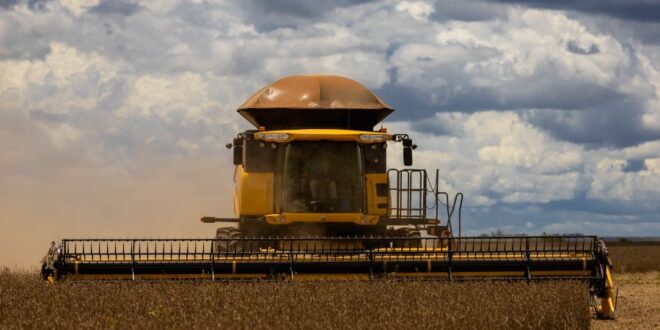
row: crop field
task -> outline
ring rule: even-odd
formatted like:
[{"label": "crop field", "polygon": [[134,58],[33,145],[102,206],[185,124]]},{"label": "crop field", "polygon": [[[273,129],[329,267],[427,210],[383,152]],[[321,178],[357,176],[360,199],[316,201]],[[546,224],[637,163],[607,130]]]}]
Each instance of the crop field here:
[{"label": "crop field", "polygon": [[608,245],[608,251],[614,265],[614,271],[618,273],[633,273],[655,271],[660,271],[660,244],[643,244],[628,243],[624,244]]},{"label": "crop field", "polygon": [[243,328],[412,328],[459,328],[463,324],[470,324],[477,328],[506,327],[517,328],[585,328],[589,323],[587,287],[580,283],[545,283],[541,284],[471,283],[454,284],[435,282],[307,282],[221,283],[199,282],[87,283],[61,283],[53,286],[43,282],[34,274],[11,273],[6,270],[0,277],[0,328],[80,327],[140,328],[183,327],[207,328],[212,327]]},{"label": "crop field", "polygon": [[595,321],[590,312],[587,284],[576,282],[550,282],[538,283],[394,281],[268,282],[240,282],[236,283],[206,282],[64,282],[53,285],[43,282],[36,273],[0,270],[0,328],[57,328],[74,326],[84,328],[211,328],[220,327],[233,329],[296,328],[449,328],[545,328],[660,328],[660,304],[657,299],[660,294],[660,264],[657,259],[660,246],[610,246],[610,252],[616,267],[615,280],[620,288],[618,318],[613,321]]},{"label": "crop field", "polygon": [[592,321],[592,327],[596,329],[660,329],[660,323],[660,275],[660,243],[636,243],[608,244],[609,255],[614,265],[614,279],[618,289],[617,319],[612,321],[604,321],[596,320]]}]

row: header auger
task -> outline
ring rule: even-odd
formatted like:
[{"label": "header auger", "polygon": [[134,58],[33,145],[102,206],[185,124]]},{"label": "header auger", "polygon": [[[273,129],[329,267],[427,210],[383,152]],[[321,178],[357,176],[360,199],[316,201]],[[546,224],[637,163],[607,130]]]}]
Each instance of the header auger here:
[{"label": "header auger", "polygon": [[[568,279],[587,281],[601,317],[612,318],[614,310],[611,264],[604,243],[596,236],[460,237],[463,194],[450,195],[438,190],[439,170],[432,181],[424,169],[388,169],[386,163],[387,143],[402,143],[404,166],[412,166],[412,151],[417,147],[407,134],[389,134],[385,128],[374,129],[393,109],[356,81],[337,76],[292,76],[270,84],[253,95],[237,111],[257,128],[240,133],[227,147],[232,149],[235,168],[234,218],[203,217],[205,223],[224,222],[232,225],[217,228],[215,239],[66,239],[53,244],[43,261],[42,274],[48,280],[95,280],[200,279],[215,280],[248,279],[287,280],[416,278],[457,281],[474,279],[535,281]],[[456,225],[459,235],[452,234]]]}]

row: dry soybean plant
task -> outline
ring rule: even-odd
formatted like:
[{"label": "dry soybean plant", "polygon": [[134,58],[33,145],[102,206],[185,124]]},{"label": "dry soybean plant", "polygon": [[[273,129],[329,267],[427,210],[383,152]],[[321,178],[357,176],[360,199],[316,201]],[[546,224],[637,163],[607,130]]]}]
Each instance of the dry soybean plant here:
[{"label": "dry soybean plant", "polygon": [[33,274],[0,272],[0,328],[57,328],[74,326],[84,328],[218,328],[242,329],[291,328],[362,328],[366,329],[395,328],[588,328],[590,320],[588,308],[588,290],[586,283],[570,282],[527,283],[485,282],[468,282],[454,283],[425,281],[323,282],[247,282],[233,283],[211,282],[66,282],[49,285]]},{"label": "dry soybean plant", "polygon": [[615,272],[622,273],[645,272],[654,271],[660,271],[660,245],[642,245],[627,244],[623,245],[608,246],[609,255],[613,263],[613,268]]}]

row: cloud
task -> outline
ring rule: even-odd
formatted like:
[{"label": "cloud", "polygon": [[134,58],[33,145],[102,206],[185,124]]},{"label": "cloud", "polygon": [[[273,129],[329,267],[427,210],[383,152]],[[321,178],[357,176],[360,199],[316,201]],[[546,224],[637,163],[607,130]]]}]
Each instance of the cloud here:
[{"label": "cloud", "polygon": [[538,8],[579,11],[591,14],[601,14],[617,18],[628,20],[656,22],[660,20],[660,6],[657,2],[645,0],[636,0],[623,2],[615,0],[594,0],[582,1],[560,0],[496,0],[503,3],[516,4]]},{"label": "cloud", "polygon": [[[107,17],[101,25],[93,15],[77,17],[58,15],[55,7],[47,13],[19,9],[5,15],[13,22],[34,22],[33,26],[9,35],[21,47],[9,46],[4,52],[9,59],[18,56],[40,58],[50,51],[50,42],[54,39],[87,52],[102,52],[108,59],[129,61],[131,70],[160,74],[172,72],[211,71],[217,76],[256,77],[252,89],[285,75],[314,72],[346,74],[373,88],[395,106],[413,110],[406,117],[425,118],[439,111],[528,110],[527,120],[548,131],[556,138],[596,146],[628,146],[660,137],[660,114],[658,110],[658,69],[654,67],[653,51],[599,32],[598,27],[571,18],[561,12],[498,7],[498,20],[447,20],[426,22],[409,14],[409,9],[417,8],[430,15],[460,5],[453,2],[439,2],[433,7],[424,2],[403,2],[395,4],[364,2],[327,6],[308,13],[302,7],[290,14],[307,19],[304,24],[262,31],[254,27],[260,20],[250,14],[256,9],[251,5],[240,7],[231,4],[202,2],[180,5],[176,3],[154,6],[144,3],[145,10],[133,12],[130,20]],[[285,17],[277,11],[292,5],[286,3],[265,5],[276,17]],[[33,30],[39,30],[40,38],[29,38]],[[398,29],[389,29],[383,22],[395,24]],[[86,29],[73,29],[82,24]]]},{"label": "cloud", "polygon": [[[657,202],[660,198],[660,175],[657,158],[658,142],[651,142],[633,147],[614,150],[606,148],[585,148],[579,144],[557,140],[545,131],[526,122],[523,115],[515,112],[488,111],[470,114],[462,113],[443,113],[425,124],[431,126],[438,125],[445,133],[437,135],[415,130],[415,123],[397,122],[387,124],[392,131],[408,132],[419,146],[415,155],[416,167],[426,168],[429,173],[435,173],[436,168],[440,169],[440,189],[455,193],[459,191],[466,193],[466,229],[474,231],[494,231],[499,228],[509,232],[525,231],[526,222],[534,224],[534,232],[560,232],[552,224],[564,218],[566,229],[572,223],[591,222],[611,216],[612,226],[592,227],[590,231],[584,231],[582,225],[563,231],[590,232],[613,235],[615,219],[630,218],[633,226],[637,223],[651,223],[656,221],[660,206]],[[396,167],[401,165],[399,149],[390,150],[390,165]],[[628,163],[644,163],[631,171]],[[641,235],[643,231],[629,229],[625,232]]]},{"label": "cloud", "polygon": [[1,258],[0,263],[8,265],[34,265],[48,241],[67,236],[205,236],[214,230],[198,222],[199,217],[206,215],[231,216],[231,170],[226,166],[229,161],[228,154],[222,145],[235,134],[234,123],[225,119],[230,116],[222,112],[225,108],[211,99],[208,82],[195,74],[185,74],[164,78],[126,74],[118,75],[126,64],[109,61],[97,54],[81,52],[66,45],[53,43],[51,53],[40,61],[4,61],[0,67],[11,78],[0,82],[0,140],[3,146],[0,158],[0,217],[3,233],[13,233],[8,237],[3,236],[2,248],[17,248],[17,252]]},{"label": "cloud", "polygon": [[374,0],[349,0],[329,1],[317,0],[300,2],[295,0],[286,0],[264,1],[249,0],[244,2],[244,5],[240,9],[246,20],[252,22],[259,32],[266,32],[281,28],[293,28],[315,22],[325,20],[338,8],[349,8],[365,3],[371,2]]},{"label": "cloud", "polygon": [[116,0],[103,0],[97,5],[88,9],[89,12],[92,13],[103,15],[115,14],[127,16],[131,15],[142,9],[142,7],[136,3],[120,1]]},{"label": "cloud", "polygon": [[0,8],[7,9],[9,9],[16,5],[20,0],[3,0],[1,1],[0,2]]},{"label": "cloud", "polygon": [[590,55],[599,53],[600,51],[599,47],[596,44],[592,44],[588,49],[582,47],[575,42],[574,41],[570,41],[567,45],[567,50],[574,53],[584,55]]},{"label": "cloud", "polygon": [[397,4],[395,8],[397,11],[404,12],[408,14],[412,17],[417,20],[423,21],[427,21],[429,16],[435,11],[432,5],[423,1],[402,1]]},{"label": "cloud", "polygon": [[434,2],[434,9],[431,18],[437,21],[449,21],[453,20],[460,21],[487,21],[506,17],[506,7],[498,4],[486,1],[473,1],[468,3],[460,0],[438,0]]},{"label": "cloud", "polygon": [[[417,165],[433,172],[438,167],[442,190],[466,192],[466,230],[474,234],[502,229],[509,232],[580,231],[591,233],[616,233],[622,222],[630,226],[626,233],[653,232],[658,219],[660,127],[660,49],[652,41],[659,38],[647,18],[613,13],[616,6],[633,13],[637,2],[628,7],[607,2],[594,14],[563,2],[551,11],[548,4],[516,4],[474,1],[372,1],[308,2],[125,1],[3,1],[0,6],[0,226],[13,237],[27,237],[32,228],[42,228],[31,252],[0,261],[37,260],[48,240],[72,235],[210,235],[212,230],[196,223],[200,215],[231,215],[232,171],[224,144],[250,125],[233,111],[261,86],[287,75],[310,73],[342,74],[362,82],[399,110],[384,124],[393,132],[408,132],[419,146],[414,157]],[[392,145],[389,164],[400,167],[400,146]],[[27,246],[16,238],[9,245]]]},{"label": "cloud", "polygon": [[[656,83],[657,68],[649,65],[651,58],[614,38],[594,31],[560,13],[510,9],[508,21],[502,22],[455,22],[434,26],[432,39],[400,44],[392,56],[392,80],[383,90],[384,94],[394,99],[394,106],[415,108],[414,117],[423,118],[433,111],[459,111],[470,112],[494,109],[538,109],[529,112],[528,121],[547,130],[557,138],[600,146],[607,145],[628,146],[658,138],[660,134],[656,120],[658,87]],[[500,33],[492,33],[494,28]]]}]

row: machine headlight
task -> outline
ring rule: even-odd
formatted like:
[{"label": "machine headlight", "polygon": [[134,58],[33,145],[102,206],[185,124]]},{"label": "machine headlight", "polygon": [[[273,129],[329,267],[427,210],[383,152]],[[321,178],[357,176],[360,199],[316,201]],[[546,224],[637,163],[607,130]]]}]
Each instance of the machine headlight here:
[{"label": "machine headlight", "polygon": [[289,135],[285,133],[258,133],[255,135],[257,139],[268,141],[286,141],[289,139]]},{"label": "machine headlight", "polygon": [[386,141],[386,135],[378,134],[364,134],[360,136],[360,140],[364,142],[381,142]]}]

